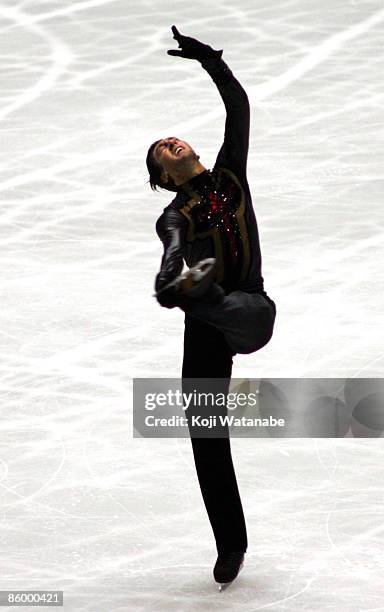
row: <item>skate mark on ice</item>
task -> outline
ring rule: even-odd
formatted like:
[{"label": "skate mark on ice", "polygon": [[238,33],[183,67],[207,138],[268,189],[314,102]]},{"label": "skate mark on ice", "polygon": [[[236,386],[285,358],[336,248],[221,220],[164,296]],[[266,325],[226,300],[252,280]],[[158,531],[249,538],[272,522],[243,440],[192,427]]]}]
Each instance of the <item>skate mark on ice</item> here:
[{"label": "skate mark on ice", "polygon": [[74,13],[90,9],[120,1],[121,0],[85,0],[87,1],[73,3],[69,6],[41,14],[37,15],[31,15],[23,14],[23,20],[21,25],[30,25],[55,18],[56,17],[69,16]]},{"label": "skate mark on ice", "polygon": [[51,50],[50,56],[52,61],[51,67],[47,69],[44,75],[31,87],[23,91],[11,104],[0,110],[0,121],[18,109],[30,103],[40,96],[54,85],[65,71],[72,59],[71,49],[45,29],[36,25],[29,24],[27,16],[16,8],[6,8],[0,6],[0,15],[7,19],[13,20],[17,26],[24,27],[30,32],[35,34],[47,42]]},{"label": "skate mark on ice", "polygon": [[[375,26],[384,21],[384,10],[380,10],[372,15],[368,18],[346,29],[331,36],[315,47],[302,59],[279,76],[273,77],[268,81],[259,85],[248,87],[248,93],[253,102],[260,101],[275,93],[284,89],[311,71],[326,60],[333,55],[347,43],[365,33]],[[213,120],[223,116],[225,111],[221,108],[204,114],[204,116],[187,121],[187,126],[189,130],[208,124]],[[178,131],[185,130],[186,126],[185,119],[183,121],[172,128],[174,132]]]}]

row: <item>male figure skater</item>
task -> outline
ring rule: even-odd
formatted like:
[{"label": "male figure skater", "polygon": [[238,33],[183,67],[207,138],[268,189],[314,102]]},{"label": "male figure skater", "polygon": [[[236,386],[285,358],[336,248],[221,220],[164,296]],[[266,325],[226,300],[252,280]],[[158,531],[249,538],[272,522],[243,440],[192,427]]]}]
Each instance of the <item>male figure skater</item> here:
[{"label": "male figure skater", "polygon": [[[212,171],[201,165],[199,157],[188,143],[173,136],[155,141],[149,148],[146,161],[152,189],[159,187],[177,193],[156,223],[156,230],[164,246],[161,268],[156,278],[155,287],[159,304],[168,308],[179,306],[185,313],[184,355],[182,368],[183,390],[188,388],[188,379],[218,381],[214,391],[228,392],[234,354],[258,351],[272,336],[276,312],[275,304],[264,291],[258,230],[246,174],[249,139],[249,103],[245,91],[222,59],[222,50],[217,51],[193,38],[181,35],[173,25],[171,30],[181,50],[169,50],[167,54],[199,61],[216,85],[226,107],[226,117],[224,141]],[[243,562],[248,543],[243,511],[233,466],[228,432],[221,438],[194,437],[190,426],[192,446],[197,473],[204,501],[216,541],[218,555],[214,570],[215,581],[228,584],[236,577]],[[191,270],[180,278],[184,260]],[[174,94],[181,98],[180,88]],[[206,265],[214,261],[216,266]]]}]

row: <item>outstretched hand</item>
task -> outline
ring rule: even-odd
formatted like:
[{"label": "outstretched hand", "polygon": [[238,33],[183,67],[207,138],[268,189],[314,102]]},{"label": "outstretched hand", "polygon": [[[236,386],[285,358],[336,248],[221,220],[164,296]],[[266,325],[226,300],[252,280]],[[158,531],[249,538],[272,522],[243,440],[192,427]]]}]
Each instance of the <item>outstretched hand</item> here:
[{"label": "outstretched hand", "polygon": [[176,26],[172,26],[173,37],[178,43],[178,45],[181,50],[168,50],[167,53],[172,56],[177,56],[189,59],[194,59],[201,62],[207,59],[214,57],[221,58],[223,51],[221,50],[215,50],[211,47],[201,42],[194,38],[182,35],[178,30]]}]

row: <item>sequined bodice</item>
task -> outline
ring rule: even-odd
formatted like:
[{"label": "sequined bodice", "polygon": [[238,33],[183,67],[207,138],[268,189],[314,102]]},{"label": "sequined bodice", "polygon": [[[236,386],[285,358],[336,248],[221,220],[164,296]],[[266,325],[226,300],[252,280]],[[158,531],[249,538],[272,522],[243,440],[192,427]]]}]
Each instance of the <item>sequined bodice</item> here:
[{"label": "sequined bodice", "polygon": [[203,233],[216,227],[222,236],[222,240],[228,243],[232,257],[236,257],[238,253],[238,248],[237,243],[240,236],[240,232],[236,214],[240,204],[241,198],[240,188],[225,174],[219,182],[217,175],[210,178],[199,193],[200,197],[200,203],[191,209],[191,216],[194,222],[194,226],[195,234]]},{"label": "sequined bodice", "polygon": [[[214,256],[218,260],[219,278],[223,286],[231,287],[238,282],[240,277],[245,275],[249,265],[248,248],[248,237],[244,221],[245,206],[243,190],[231,173],[220,169],[211,173],[207,171],[194,178],[189,184],[188,194],[190,198],[181,210],[190,222],[186,240],[190,245],[187,256],[188,264],[192,265],[204,256]],[[202,242],[205,242],[205,251],[203,246]]]}]

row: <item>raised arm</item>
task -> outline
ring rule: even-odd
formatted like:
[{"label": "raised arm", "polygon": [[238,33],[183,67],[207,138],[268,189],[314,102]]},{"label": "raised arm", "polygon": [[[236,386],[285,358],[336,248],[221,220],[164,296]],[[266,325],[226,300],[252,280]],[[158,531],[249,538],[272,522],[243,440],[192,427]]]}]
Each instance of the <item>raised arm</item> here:
[{"label": "raised arm", "polygon": [[232,72],[224,61],[218,58],[210,58],[203,62],[202,65],[215,83],[223,101],[226,109],[226,119],[225,126],[224,141],[216,160],[215,166],[225,166],[244,177],[246,176],[246,171],[249,143],[250,117],[250,108],[247,94],[238,80],[234,77]]},{"label": "raised arm", "polygon": [[175,26],[172,26],[172,30],[181,50],[169,50],[167,54],[185,58],[198,60],[214,81],[223,100],[226,110],[226,117],[224,141],[217,158],[215,166],[225,166],[242,175],[246,176],[246,167],[249,143],[250,113],[249,101],[245,91],[225,62],[221,59],[223,51],[213,49],[209,46],[193,38],[181,35]]}]

